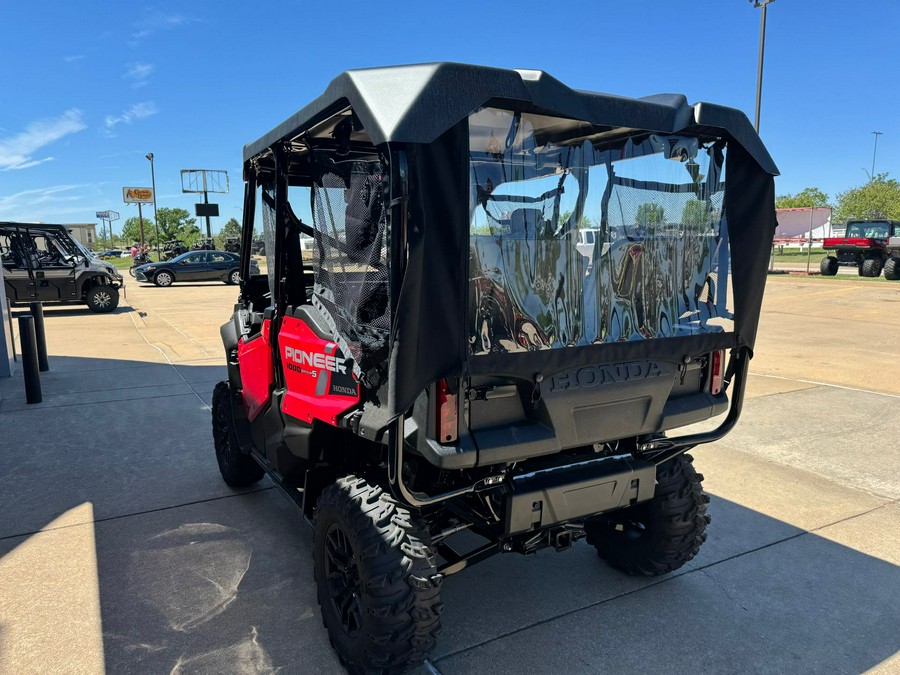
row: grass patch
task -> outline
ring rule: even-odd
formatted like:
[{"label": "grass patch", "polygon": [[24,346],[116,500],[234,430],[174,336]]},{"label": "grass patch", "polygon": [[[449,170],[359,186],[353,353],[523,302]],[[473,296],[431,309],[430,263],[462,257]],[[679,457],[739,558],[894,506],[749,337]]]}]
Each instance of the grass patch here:
[{"label": "grass patch", "polygon": [[[810,255],[807,251],[801,251],[798,249],[791,249],[784,247],[779,253],[779,247],[776,245],[774,258],[775,262],[805,262]],[[817,265],[826,254],[826,250],[819,248],[813,248],[811,252],[811,260]]]}]

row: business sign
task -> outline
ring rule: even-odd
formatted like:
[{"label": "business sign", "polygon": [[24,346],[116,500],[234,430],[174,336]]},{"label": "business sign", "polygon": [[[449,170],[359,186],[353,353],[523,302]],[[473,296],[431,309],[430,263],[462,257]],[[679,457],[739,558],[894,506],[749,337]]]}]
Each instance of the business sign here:
[{"label": "business sign", "polygon": [[123,201],[126,203],[153,203],[153,197],[154,197],[152,188],[136,187],[123,187]]},{"label": "business sign", "polygon": [[199,203],[195,203],[195,214],[199,217],[219,217],[219,205],[213,203],[209,204]]}]

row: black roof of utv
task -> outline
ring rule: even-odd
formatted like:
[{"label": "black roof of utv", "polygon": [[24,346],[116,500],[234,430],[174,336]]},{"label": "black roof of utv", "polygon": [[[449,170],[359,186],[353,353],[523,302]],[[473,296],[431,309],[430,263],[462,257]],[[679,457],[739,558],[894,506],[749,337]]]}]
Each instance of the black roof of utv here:
[{"label": "black roof of utv", "polygon": [[682,94],[661,94],[638,99],[571,89],[545,72],[536,70],[511,70],[456,63],[433,63],[345,71],[333,79],[324,93],[261,138],[244,146],[245,162],[280,141],[291,139],[349,104],[375,146],[387,142],[430,143],[478,108],[490,102],[515,101],[517,108],[598,124],[672,133],[691,127],[707,127],[726,132],[746,150],[767,173],[777,176],[778,170],[744,113],[735,109],[707,103],[689,104]]}]

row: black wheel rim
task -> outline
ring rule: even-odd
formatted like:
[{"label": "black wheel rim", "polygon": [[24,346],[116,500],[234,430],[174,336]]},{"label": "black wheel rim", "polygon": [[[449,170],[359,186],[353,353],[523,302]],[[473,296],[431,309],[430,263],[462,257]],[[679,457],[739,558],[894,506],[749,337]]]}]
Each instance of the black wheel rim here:
[{"label": "black wheel rim", "polygon": [[327,587],[333,609],[345,633],[352,638],[357,636],[362,629],[362,610],[360,600],[360,583],[356,557],[345,530],[339,524],[333,523],[325,534],[325,575]]}]

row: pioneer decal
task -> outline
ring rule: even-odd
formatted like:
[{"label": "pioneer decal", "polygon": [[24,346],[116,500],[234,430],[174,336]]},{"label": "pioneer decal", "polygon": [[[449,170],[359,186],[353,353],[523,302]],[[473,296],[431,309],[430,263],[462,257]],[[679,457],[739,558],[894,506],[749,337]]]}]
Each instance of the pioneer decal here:
[{"label": "pioneer decal", "polygon": [[551,392],[566,391],[582,388],[590,388],[598,386],[646,379],[663,375],[665,371],[656,362],[632,362],[595,366],[590,366],[552,376],[551,381]]},{"label": "pioneer decal", "polygon": [[285,346],[285,358],[288,362],[289,369],[293,365],[300,366],[302,372],[302,367],[306,366],[322,370],[328,370],[334,373],[346,374],[346,370],[345,359],[341,357],[296,349],[290,346]]}]

